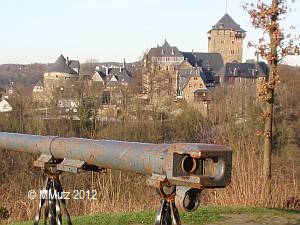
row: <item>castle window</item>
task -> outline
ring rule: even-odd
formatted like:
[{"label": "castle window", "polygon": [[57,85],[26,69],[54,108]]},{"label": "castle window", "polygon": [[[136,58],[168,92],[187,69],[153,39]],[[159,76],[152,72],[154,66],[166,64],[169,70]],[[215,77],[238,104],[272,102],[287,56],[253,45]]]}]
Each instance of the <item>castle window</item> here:
[{"label": "castle window", "polygon": [[192,84],[189,84],[189,87],[192,87]]},{"label": "castle window", "polygon": [[196,77],[194,77],[194,80],[198,80],[198,78]]},{"label": "castle window", "polygon": [[232,41],[232,44],[234,44],[234,41]]},{"label": "castle window", "polygon": [[225,36],[228,32],[226,29],[224,32]]},{"label": "castle window", "polygon": [[225,42],[225,40],[221,40],[221,43],[224,44]]},{"label": "castle window", "polygon": [[218,35],[221,35],[221,30],[218,30]]}]

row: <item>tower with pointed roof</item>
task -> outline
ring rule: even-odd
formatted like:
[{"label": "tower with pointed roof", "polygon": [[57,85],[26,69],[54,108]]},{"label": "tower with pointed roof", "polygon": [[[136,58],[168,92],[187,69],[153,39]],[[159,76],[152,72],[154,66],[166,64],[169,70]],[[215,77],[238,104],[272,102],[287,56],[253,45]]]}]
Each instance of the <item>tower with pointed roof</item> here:
[{"label": "tower with pointed roof", "polygon": [[72,81],[77,81],[79,77],[79,70],[80,66],[79,61],[66,59],[63,55],[60,55],[56,61],[55,62],[55,63],[49,65],[45,74],[44,75],[44,86],[46,90],[51,91],[60,87],[68,86]]},{"label": "tower with pointed roof", "polygon": [[224,63],[236,61],[237,62],[242,62],[243,58],[243,41],[246,35],[246,31],[241,28],[240,25],[235,22],[230,15],[226,13],[212,28],[208,33],[208,53],[219,53],[223,56]]}]

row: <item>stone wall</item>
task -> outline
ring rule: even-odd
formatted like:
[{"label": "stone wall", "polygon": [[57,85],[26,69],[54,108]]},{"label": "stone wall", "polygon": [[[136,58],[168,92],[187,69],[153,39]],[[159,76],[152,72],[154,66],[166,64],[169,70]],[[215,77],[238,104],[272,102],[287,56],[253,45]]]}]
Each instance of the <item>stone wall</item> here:
[{"label": "stone wall", "polygon": [[208,113],[208,101],[195,101],[194,92],[198,89],[206,89],[206,87],[202,78],[198,76],[194,76],[193,78],[192,76],[183,90],[183,97],[186,102],[191,106],[197,110],[205,117],[207,117]]},{"label": "stone wall", "polygon": [[78,75],[70,74],[56,72],[52,72],[50,73],[45,73],[44,76],[44,86],[45,90],[53,90],[57,88],[70,85],[73,82],[78,80],[79,78],[79,76]]},{"label": "stone wall", "polygon": [[203,79],[200,79],[202,78],[198,76],[194,76],[190,78],[190,79],[186,85],[183,90],[183,98],[188,102],[186,103],[192,104],[194,101],[194,93],[197,89],[206,88],[206,87],[204,83]]},{"label": "stone wall", "polygon": [[236,61],[238,62],[242,62],[243,52],[243,35],[244,34],[229,30],[213,30],[208,33],[208,52],[211,53],[219,53],[223,56],[224,64],[228,62]]}]

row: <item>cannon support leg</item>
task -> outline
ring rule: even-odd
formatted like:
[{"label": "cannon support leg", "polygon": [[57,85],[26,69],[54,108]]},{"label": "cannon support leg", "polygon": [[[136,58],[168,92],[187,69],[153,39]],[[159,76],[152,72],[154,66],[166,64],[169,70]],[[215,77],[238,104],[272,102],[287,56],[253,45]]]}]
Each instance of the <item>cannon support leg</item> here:
[{"label": "cannon support leg", "polygon": [[176,208],[175,201],[176,187],[174,186],[165,186],[158,189],[157,190],[157,191],[161,198],[160,204],[161,204],[156,217],[155,225],[181,225],[180,218],[177,207]]},{"label": "cannon support leg", "polygon": [[40,197],[40,200],[38,209],[35,217],[34,224],[34,225],[38,225],[41,217],[43,207],[45,204],[44,211],[44,225],[48,224],[47,223],[48,218],[49,220],[49,224],[52,225],[62,225],[62,209],[63,209],[66,219],[68,225],[72,225],[71,219],[68,211],[66,207],[66,202],[63,195],[63,189],[61,183],[59,179],[59,174],[61,173],[49,173],[51,174],[47,174],[46,183],[42,192],[39,197]]}]

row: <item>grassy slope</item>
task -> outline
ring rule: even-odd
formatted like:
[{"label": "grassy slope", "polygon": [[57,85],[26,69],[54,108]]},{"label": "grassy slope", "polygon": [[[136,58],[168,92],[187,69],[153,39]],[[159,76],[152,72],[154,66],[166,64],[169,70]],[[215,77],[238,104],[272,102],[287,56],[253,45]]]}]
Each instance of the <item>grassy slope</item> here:
[{"label": "grassy slope", "polygon": [[[275,209],[254,208],[244,207],[207,207],[203,207],[197,211],[193,213],[181,213],[181,218],[183,223],[190,224],[195,224],[199,225],[204,224],[211,222],[215,222],[222,219],[222,214],[249,214],[258,216],[278,216],[287,217],[292,214],[300,214],[300,212],[291,211]],[[76,225],[117,225],[140,224],[153,224],[155,217],[155,212],[140,212],[138,213],[109,214],[104,214],[89,216],[85,216],[73,218],[73,224]],[[32,225],[32,221],[28,222],[10,224],[13,225]]]}]

